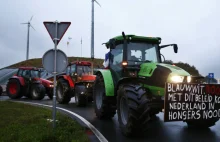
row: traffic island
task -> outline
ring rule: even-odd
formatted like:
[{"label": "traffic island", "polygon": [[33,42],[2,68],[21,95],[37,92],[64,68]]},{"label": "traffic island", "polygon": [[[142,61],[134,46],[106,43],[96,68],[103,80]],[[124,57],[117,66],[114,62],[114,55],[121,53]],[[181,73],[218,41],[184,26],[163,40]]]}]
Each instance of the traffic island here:
[{"label": "traffic island", "polygon": [[85,132],[85,130],[80,124],[69,117],[64,115],[57,111],[57,117],[56,115],[57,120],[55,129],[53,129],[52,124],[48,119],[50,119],[52,114],[50,110],[41,107],[37,107],[32,105],[20,103],[7,101],[2,101],[4,102],[0,102],[0,119],[1,117],[0,126],[1,130],[0,137],[0,141],[8,141],[12,142],[25,141],[30,141],[53,142],[64,142],[72,141],[89,142],[89,138]]}]

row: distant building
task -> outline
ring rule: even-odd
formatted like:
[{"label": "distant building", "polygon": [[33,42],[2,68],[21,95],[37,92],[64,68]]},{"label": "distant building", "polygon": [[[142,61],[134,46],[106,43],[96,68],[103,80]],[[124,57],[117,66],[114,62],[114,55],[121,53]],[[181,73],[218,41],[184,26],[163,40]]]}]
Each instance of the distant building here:
[{"label": "distant building", "polygon": [[220,79],[217,79],[217,83],[220,84]]}]

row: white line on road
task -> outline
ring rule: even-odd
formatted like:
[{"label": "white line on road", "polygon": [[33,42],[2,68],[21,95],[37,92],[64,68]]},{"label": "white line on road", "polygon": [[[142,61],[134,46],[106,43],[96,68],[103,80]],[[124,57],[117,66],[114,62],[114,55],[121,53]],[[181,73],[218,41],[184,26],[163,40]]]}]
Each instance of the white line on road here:
[{"label": "white line on road", "polygon": [[[63,108],[57,107],[56,108],[58,109],[66,112],[73,115],[82,121],[89,127],[87,128],[90,128],[95,135],[96,135],[100,142],[108,142],[108,140],[94,127],[91,123],[81,116],[75,113]],[[23,101],[13,101],[16,102],[20,102],[29,104],[33,104],[47,107],[52,107],[51,105],[47,105],[36,103],[27,102]]]}]

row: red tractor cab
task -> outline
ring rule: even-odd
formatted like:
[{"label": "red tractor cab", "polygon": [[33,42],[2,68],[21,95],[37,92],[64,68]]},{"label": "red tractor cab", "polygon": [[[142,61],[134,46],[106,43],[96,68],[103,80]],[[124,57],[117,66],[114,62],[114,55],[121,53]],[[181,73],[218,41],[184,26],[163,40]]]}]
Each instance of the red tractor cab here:
[{"label": "red tractor cab", "polygon": [[65,75],[62,75],[58,76],[57,87],[57,101],[62,104],[68,104],[71,99],[71,98],[75,96],[75,101],[78,107],[79,106],[85,106],[87,103],[92,101],[93,99],[92,90],[93,84],[95,80],[96,76],[92,74],[91,63],[92,62],[84,61],[74,61],[76,62],[72,62],[67,66]]},{"label": "red tractor cab", "polygon": [[6,92],[8,96],[12,99],[18,99],[22,97],[23,96],[36,100],[40,100],[44,98],[44,97],[46,93],[51,100],[53,96],[53,82],[50,81],[45,79],[41,78],[41,74],[42,70],[38,68],[34,67],[21,67],[19,68],[18,69],[17,74],[11,77],[8,82],[6,86]]}]

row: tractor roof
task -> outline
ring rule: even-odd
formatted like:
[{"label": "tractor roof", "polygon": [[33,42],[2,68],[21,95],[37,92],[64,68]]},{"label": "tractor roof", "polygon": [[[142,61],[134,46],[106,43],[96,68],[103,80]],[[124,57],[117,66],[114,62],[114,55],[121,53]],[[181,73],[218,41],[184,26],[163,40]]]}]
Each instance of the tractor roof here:
[{"label": "tractor roof", "polygon": [[[143,36],[131,35],[126,35],[126,39],[130,39],[130,41],[133,41],[146,42],[158,44],[160,44],[161,40],[161,38],[159,37],[147,37]],[[115,45],[122,43],[123,43],[124,38],[122,37],[124,36],[117,36],[112,38],[109,40],[109,41],[105,43],[107,48],[109,48],[109,46],[108,46],[111,40],[114,40],[115,41]]]},{"label": "tractor roof", "polygon": [[75,62],[71,62],[71,64],[81,65],[86,66],[91,66],[91,62],[87,61],[73,61]]},{"label": "tractor roof", "polygon": [[20,67],[17,69],[28,70],[38,70],[38,68],[34,67]]}]

